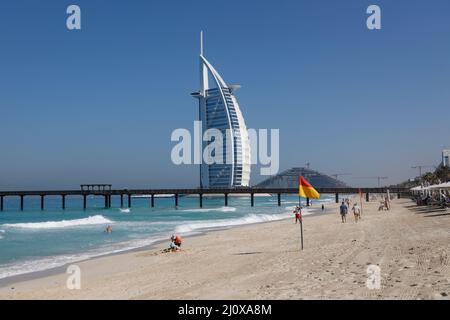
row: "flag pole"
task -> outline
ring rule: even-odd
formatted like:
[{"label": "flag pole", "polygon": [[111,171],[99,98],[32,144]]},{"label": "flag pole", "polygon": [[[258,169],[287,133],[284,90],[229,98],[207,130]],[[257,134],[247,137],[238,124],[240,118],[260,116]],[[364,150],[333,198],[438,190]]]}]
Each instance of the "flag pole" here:
[{"label": "flag pole", "polygon": [[319,199],[320,195],[308,181],[301,176],[298,176],[299,180],[298,182],[299,186],[298,197],[299,195],[300,219],[301,243],[301,249],[302,251],[304,247],[303,244],[303,225],[302,221],[303,217],[302,213],[301,198],[303,197],[307,199],[307,207],[309,203],[309,199]]},{"label": "flag pole", "polygon": [[362,199],[363,197],[363,193],[361,192],[361,188],[359,191],[360,200],[360,204],[361,208],[360,217],[362,217],[363,211],[363,203]]},{"label": "flag pole", "polygon": [[[301,237],[301,249],[302,251],[304,247],[303,242],[303,231],[302,220],[303,216],[302,218],[302,212],[300,215],[300,221]],[[300,209],[300,213],[301,211],[303,209]]]},{"label": "flag pole", "polygon": [[[302,218],[303,218],[302,214],[301,197],[299,192],[299,202],[300,218],[300,225],[301,241],[301,250],[303,250],[303,233]],[[300,186],[300,183],[299,184]]]}]

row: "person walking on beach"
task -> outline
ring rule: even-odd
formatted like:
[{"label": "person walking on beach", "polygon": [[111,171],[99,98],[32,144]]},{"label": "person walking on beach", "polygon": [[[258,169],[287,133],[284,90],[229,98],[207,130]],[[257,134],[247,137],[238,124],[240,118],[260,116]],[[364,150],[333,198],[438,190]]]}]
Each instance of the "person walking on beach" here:
[{"label": "person walking on beach", "polygon": [[359,222],[357,221],[361,219],[361,210],[358,204],[356,202],[353,206],[352,210],[354,214],[355,220],[355,222]]},{"label": "person walking on beach", "polygon": [[345,223],[346,221],[346,216],[348,212],[348,208],[343,200],[342,203],[340,207],[340,212],[342,223]]},{"label": "person walking on beach", "polygon": [[321,207],[322,208],[322,212],[323,212],[325,208],[323,203]]},{"label": "person walking on beach", "polygon": [[388,197],[385,197],[384,205],[387,211],[391,210],[390,209],[390,202]]}]

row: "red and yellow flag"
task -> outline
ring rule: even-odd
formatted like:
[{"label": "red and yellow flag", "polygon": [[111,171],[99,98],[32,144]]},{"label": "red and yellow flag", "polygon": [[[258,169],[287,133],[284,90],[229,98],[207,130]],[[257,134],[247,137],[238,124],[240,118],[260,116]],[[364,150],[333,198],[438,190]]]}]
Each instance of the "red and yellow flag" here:
[{"label": "red and yellow flag", "polygon": [[299,196],[305,198],[315,199],[319,199],[320,197],[320,195],[305,178],[302,177],[304,176],[300,176],[299,179]]}]

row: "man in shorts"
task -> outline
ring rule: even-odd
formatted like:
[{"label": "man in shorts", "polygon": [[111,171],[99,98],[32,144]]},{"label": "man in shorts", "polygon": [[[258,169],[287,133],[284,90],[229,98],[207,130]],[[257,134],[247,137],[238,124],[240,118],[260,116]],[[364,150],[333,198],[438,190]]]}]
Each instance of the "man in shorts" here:
[{"label": "man in shorts", "polygon": [[342,203],[340,207],[340,212],[342,223],[345,223],[346,221],[346,216],[348,212],[348,208],[343,200]]},{"label": "man in shorts", "polygon": [[352,208],[353,214],[354,212],[355,222],[357,222],[361,219],[361,209],[357,203],[355,203]]}]

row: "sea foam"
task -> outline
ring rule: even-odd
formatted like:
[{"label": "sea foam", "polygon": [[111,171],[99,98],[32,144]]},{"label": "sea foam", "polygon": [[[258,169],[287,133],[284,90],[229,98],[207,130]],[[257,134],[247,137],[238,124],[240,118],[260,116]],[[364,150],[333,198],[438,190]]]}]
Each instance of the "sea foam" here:
[{"label": "sea foam", "polygon": [[214,208],[196,209],[187,209],[181,210],[179,211],[188,212],[235,212],[236,210],[236,208],[232,207],[220,207],[218,208]]},{"label": "sea foam", "polygon": [[[202,221],[190,223],[183,224],[176,227],[175,230],[176,233],[194,233],[203,230],[217,229],[249,224],[261,223],[265,222],[276,221],[286,219],[293,217],[292,209],[293,211],[296,206],[289,206],[284,208],[287,211],[277,214],[249,214],[241,218],[225,219],[206,221]],[[315,213],[308,209],[303,209],[301,213],[305,216]]]},{"label": "sea foam", "polygon": [[1,226],[5,227],[15,228],[30,229],[52,229],[74,227],[88,225],[103,224],[108,223],[112,223],[114,222],[106,218],[101,215],[97,215],[93,216],[90,216],[86,218],[81,219],[69,220],[53,221],[30,223],[26,223],[4,224]]},{"label": "sea foam", "polygon": [[[202,230],[221,228],[225,228],[234,226],[250,224],[274,221],[285,219],[292,217],[292,212],[284,212],[286,213],[274,214],[249,214],[241,218],[216,220],[210,221],[206,221],[191,223],[184,224],[176,227],[175,232],[180,233],[190,233]],[[311,214],[305,210],[304,215]]]},{"label": "sea foam", "polygon": [[82,253],[75,254],[71,254],[49,257],[42,258],[34,260],[29,260],[6,265],[0,265],[0,279],[23,274],[42,271],[63,266],[69,264],[97,257],[123,252],[129,250],[140,248],[154,244],[154,243],[165,239],[168,237],[150,237],[150,238],[118,243],[112,246],[106,247],[102,247]]}]

